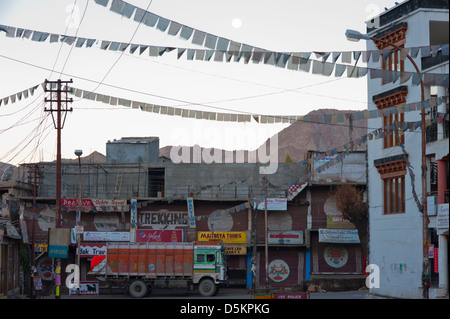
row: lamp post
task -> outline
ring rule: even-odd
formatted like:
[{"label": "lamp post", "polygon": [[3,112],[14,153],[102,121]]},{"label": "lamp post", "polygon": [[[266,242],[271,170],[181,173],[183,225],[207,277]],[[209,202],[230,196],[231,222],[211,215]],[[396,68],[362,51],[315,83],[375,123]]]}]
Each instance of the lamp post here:
[{"label": "lamp post", "polygon": [[[78,227],[81,220],[82,199],[82,195],[81,174],[81,158],[80,158],[83,153],[82,150],[75,150],[75,154],[78,158],[79,177],[79,181],[78,202],[78,209],[76,215],[76,230],[77,252],[77,265],[79,270],[80,268],[80,256],[81,250],[80,252],[81,247],[80,242],[80,235]],[[79,282],[78,284],[78,293],[79,291]]]},{"label": "lamp post", "polygon": [[[426,275],[427,270],[428,252],[427,237],[428,239],[428,225],[427,206],[426,195],[427,191],[426,176],[427,165],[426,167],[426,137],[425,122],[424,93],[424,83],[420,78],[421,94],[421,164],[422,190],[422,219],[423,223],[422,227],[423,243],[423,271],[422,276]],[[348,40],[357,42],[362,39],[365,40],[370,40],[385,44],[397,50],[402,49],[395,44],[378,38],[377,38],[362,34],[358,31],[348,29],[345,34]],[[407,57],[413,66],[416,72],[421,73],[417,65],[410,55],[408,53]]]}]

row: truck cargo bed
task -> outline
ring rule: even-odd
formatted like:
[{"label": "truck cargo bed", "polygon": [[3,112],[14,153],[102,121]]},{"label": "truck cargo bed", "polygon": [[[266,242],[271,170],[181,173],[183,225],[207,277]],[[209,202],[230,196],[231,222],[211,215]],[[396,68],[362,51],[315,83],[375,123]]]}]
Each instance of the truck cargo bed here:
[{"label": "truck cargo bed", "polygon": [[193,276],[193,255],[194,243],[153,243],[109,243],[107,246],[107,277],[141,277],[150,279],[174,277],[181,279]]}]

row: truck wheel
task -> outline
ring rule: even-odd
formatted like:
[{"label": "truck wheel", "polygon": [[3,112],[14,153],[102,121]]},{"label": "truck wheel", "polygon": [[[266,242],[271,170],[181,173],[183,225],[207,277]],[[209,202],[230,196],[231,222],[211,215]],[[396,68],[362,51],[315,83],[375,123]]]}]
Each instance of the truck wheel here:
[{"label": "truck wheel", "polygon": [[211,297],[215,295],[216,293],[217,287],[213,280],[209,278],[206,278],[201,281],[198,288],[200,293],[203,297]]},{"label": "truck wheel", "polygon": [[140,280],[135,280],[130,284],[129,289],[130,295],[134,298],[142,298],[146,296],[147,295],[147,291],[148,289],[146,283]]}]

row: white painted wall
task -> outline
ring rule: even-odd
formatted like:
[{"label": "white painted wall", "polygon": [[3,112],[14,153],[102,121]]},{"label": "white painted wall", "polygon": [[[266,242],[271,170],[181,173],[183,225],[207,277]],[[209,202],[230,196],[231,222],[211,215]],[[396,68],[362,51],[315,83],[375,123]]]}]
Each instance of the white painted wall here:
[{"label": "white painted wall", "polygon": [[[383,215],[383,187],[380,175],[374,165],[374,160],[391,156],[403,154],[401,148],[397,147],[383,149],[383,138],[368,140],[368,190],[370,210],[370,263],[378,265],[380,273],[380,288],[371,288],[371,294],[402,298],[422,298],[421,282],[422,268],[422,216],[412,196],[411,176],[408,171],[405,180],[406,213],[402,214]],[[425,46],[429,44],[429,20],[440,21],[444,20],[448,21],[448,13],[437,10],[419,10],[395,22],[408,22],[405,47]],[[414,169],[415,179],[415,190],[420,200],[422,196],[421,177],[421,133],[418,131],[405,133],[405,142],[406,150],[409,154],[409,160]],[[400,86],[398,81],[394,84],[381,85],[381,79],[371,79],[368,75],[368,96],[369,110],[377,109],[372,100],[372,96]],[[411,86],[411,80],[401,85],[408,85],[407,103],[412,103],[420,101],[420,86]],[[368,131],[371,132],[376,129],[383,126],[383,118],[368,119]],[[405,113],[405,121],[420,121],[420,111]],[[410,61],[405,60],[405,71],[415,71]],[[379,63],[368,62],[368,68],[381,68],[381,57]],[[375,44],[371,41],[367,41],[367,50],[376,50]],[[420,69],[420,52],[416,60]],[[429,88],[425,92],[425,98],[429,98]]]}]

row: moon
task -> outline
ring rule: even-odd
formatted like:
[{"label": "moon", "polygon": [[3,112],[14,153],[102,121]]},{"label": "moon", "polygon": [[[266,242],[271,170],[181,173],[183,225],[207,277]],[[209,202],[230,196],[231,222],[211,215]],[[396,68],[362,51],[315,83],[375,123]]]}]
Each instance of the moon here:
[{"label": "moon", "polygon": [[242,25],[242,20],[238,18],[234,18],[232,21],[232,26],[237,29],[241,27]]}]

